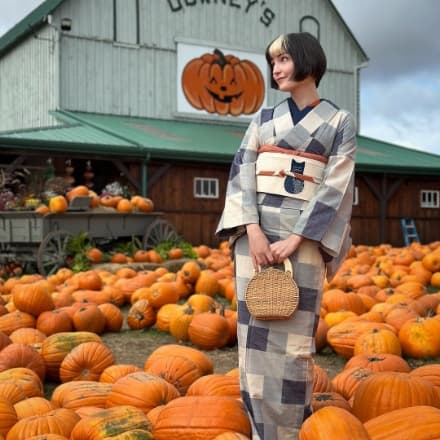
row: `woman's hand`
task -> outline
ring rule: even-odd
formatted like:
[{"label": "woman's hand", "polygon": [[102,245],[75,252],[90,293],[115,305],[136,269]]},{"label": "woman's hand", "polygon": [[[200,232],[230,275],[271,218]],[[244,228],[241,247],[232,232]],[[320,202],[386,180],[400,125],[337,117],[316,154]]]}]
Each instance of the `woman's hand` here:
[{"label": "woman's hand", "polygon": [[248,236],[249,246],[249,252],[252,259],[253,266],[255,270],[259,270],[263,266],[273,264],[274,260],[270,247],[269,241],[259,225],[257,224],[250,224],[246,226]]},{"label": "woman's hand", "polygon": [[303,241],[303,237],[299,235],[293,234],[285,239],[270,244],[270,250],[273,257],[275,263],[280,264],[297,250],[299,246]]}]

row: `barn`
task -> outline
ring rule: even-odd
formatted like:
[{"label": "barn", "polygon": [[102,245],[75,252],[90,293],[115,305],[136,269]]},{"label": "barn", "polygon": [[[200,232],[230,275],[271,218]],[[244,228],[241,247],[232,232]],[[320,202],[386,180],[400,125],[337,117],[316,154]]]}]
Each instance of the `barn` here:
[{"label": "barn", "polygon": [[[148,195],[188,242],[215,245],[214,230],[222,208],[229,165],[251,118],[260,108],[277,102],[285,97],[271,88],[264,57],[265,45],[282,32],[308,31],[320,39],[328,58],[328,71],[320,86],[320,95],[359,116],[359,72],[369,59],[330,0],[268,0],[264,2],[244,0],[51,0],[46,0],[0,39],[0,167],[8,171],[22,167],[32,169],[34,175],[46,175],[49,166],[58,176],[73,177],[76,184],[86,183],[98,192],[109,182],[120,181],[132,192]],[[359,150],[356,160],[356,185],[352,224],[354,242],[372,245],[385,241],[397,246],[403,245],[401,218],[414,218],[421,242],[435,241],[440,223],[440,157],[358,135]],[[231,84],[206,98],[201,88],[209,78],[203,74],[212,63],[247,72],[248,82]],[[240,96],[232,106],[231,96]],[[210,79],[212,88],[219,86]]]}]

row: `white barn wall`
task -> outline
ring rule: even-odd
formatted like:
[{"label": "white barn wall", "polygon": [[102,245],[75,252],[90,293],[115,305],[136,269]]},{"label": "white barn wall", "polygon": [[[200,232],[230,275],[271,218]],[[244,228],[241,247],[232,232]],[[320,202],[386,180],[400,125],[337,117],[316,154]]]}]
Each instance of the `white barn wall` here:
[{"label": "white barn wall", "polygon": [[[282,32],[298,32],[301,17],[309,15],[315,17],[320,24],[320,39],[328,58],[328,72],[320,87],[321,95],[352,112],[356,111],[354,69],[362,60],[362,54],[329,2],[325,0],[268,0],[250,4],[249,0],[139,0],[139,44],[114,43],[113,0],[67,0],[53,14],[53,27],[46,27],[38,33],[42,36],[55,35],[54,51],[49,49],[51,42],[29,38],[27,42],[15,48],[0,60],[0,109],[3,115],[0,129],[24,128],[50,125],[55,123],[47,112],[57,108],[80,111],[168,119],[176,118],[177,100],[177,41],[191,41],[198,44],[240,49],[261,54],[268,42]],[[137,0],[118,0],[126,9],[116,8],[124,14],[117,32],[124,39],[133,38],[133,25],[128,19]],[[54,29],[59,27],[63,17],[72,18],[72,30],[58,34]],[[286,96],[269,88],[267,95],[269,105]]]},{"label": "white barn wall", "polygon": [[56,120],[48,112],[58,107],[59,78],[58,73],[58,45],[56,41],[56,34],[51,27],[45,29],[30,37],[0,59],[0,131],[31,128],[38,126],[52,126],[57,124]]}]

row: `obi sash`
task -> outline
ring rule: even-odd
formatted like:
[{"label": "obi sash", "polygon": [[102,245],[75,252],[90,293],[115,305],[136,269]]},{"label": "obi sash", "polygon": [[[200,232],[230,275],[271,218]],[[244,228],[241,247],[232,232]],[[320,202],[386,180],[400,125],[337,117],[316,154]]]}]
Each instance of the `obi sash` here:
[{"label": "obi sash", "polygon": [[257,192],[282,195],[308,201],[313,197],[323,177],[325,167],[327,163],[327,158],[320,155],[286,149],[275,146],[261,146],[258,151],[258,155],[256,163],[256,188]]}]

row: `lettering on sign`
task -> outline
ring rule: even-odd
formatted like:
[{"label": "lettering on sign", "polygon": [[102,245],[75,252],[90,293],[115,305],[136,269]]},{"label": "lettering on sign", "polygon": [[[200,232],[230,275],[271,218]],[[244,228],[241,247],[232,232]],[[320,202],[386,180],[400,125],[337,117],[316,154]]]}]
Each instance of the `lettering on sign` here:
[{"label": "lettering on sign", "polygon": [[247,14],[251,10],[255,8],[259,8],[261,12],[259,19],[260,22],[267,27],[269,27],[276,17],[275,12],[268,6],[266,0],[167,0],[169,6],[172,12],[177,12],[189,7],[209,5],[224,5],[233,8],[237,11],[241,11]]}]

